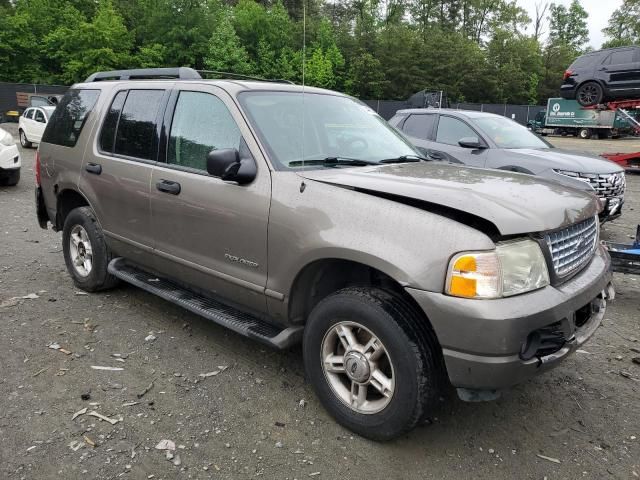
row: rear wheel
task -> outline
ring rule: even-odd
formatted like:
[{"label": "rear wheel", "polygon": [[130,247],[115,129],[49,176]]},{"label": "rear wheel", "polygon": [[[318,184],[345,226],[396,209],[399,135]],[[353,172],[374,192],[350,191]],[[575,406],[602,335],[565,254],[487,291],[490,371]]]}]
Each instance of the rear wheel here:
[{"label": "rear wheel", "polygon": [[26,135],[22,129],[20,129],[19,132],[20,143],[23,148],[31,148],[32,146],[32,142],[28,141]]},{"label": "rear wheel", "polygon": [[365,437],[377,440],[386,440],[399,436],[414,427],[425,414],[431,411],[441,391],[443,372],[440,348],[431,329],[413,307],[397,295],[376,288],[346,288],[331,295],[320,302],[312,312],[305,330],[303,345],[305,370],[321,402],[340,424]]},{"label": "rear wheel", "polygon": [[86,291],[92,292],[111,288],[118,283],[117,278],[108,273],[107,267],[112,258],[112,254],[105,242],[103,234],[92,210],[88,207],[78,207],[71,211],[64,222],[63,233],[63,251],[67,269],[73,279],[76,286]]},{"label": "rear wheel", "polygon": [[602,103],[603,97],[603,90],[601,85],[596,82],[586,82],[580,86],[576,92],[576,99],[580,105],[585,106],[591,106],[596,105]]}]

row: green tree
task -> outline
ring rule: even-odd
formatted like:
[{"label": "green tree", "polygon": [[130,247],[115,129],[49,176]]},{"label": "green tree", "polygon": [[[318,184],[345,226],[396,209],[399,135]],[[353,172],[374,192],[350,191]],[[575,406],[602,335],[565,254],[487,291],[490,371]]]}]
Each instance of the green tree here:
[{"label": "green tree", "polygon": [[377,99],[381,97],[385,83],[386,84],[379,60],[370,53],[362,50],[358,55],[353,58],[348,70],[348,75],[345,84],[348,93],[362,99]]},{"label": "green tree", "polygon": [[218,15],[209,44],[209,50],[205,60],[205,64],[206,68],[219,71],[243,74],[247,74],[251,73],[252,68],[247,51],[241,44],[239,39],[230,20],[230,14],[226,9]]},{"label": "green tree", "polygon": [[542,62],[538,43],[531,37],[513,33],[503,30],[496,30],[488,44],[486,54],[489,67],[495,77],[495,97],[505,103],[516,103],[520,104],[537,103],[536,93],[538,80],[536,73],[541,70]]},{"label": "green tree", "polygon": [[587,24],[588,13],[583,8],[578,0],[572,0],[568,9],[561,5],[551,4],[549,19],[550,24],[549,29],[549,43],[556,45],[565,45],[571,47],[577,52],[581,51],[589,40]]},{"label": "green tree", "polygon": [[635,44],[640,46],[640,0],[623,0],[623,4],[613,12],[609,20],[608,26],[602,30],[608,40],[603,44],[603,48],[631,45]]},{"label": "green tree", "polygon": [[50,58],[55,60],[59,63],[60,71],[58,76],[64,83],[72,83],[83,80],[87,76],[97,70],[106,70],[122,68],[127,68],[131,60],[132,39],[124,25],[122,17],[118,14],[110,0],[102,0],[99,4],[94,17],[90,22],[85,19],[79,11],[69,7],[65,13],[65,22],[44,38],[44,48]]}]

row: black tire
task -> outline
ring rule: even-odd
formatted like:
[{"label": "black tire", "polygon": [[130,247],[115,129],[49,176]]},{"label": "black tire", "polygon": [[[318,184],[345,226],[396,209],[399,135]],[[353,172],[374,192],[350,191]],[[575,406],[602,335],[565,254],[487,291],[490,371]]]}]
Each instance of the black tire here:
[{"label": "black tire", "polygon": [[19,132],[20,143],[23,148],[32,148],[32,142],[28,141],[27,137],[22,129],[20,129]]},{"label": "black tire", "polygon": [[[311,312],[304,332],[303,347],[305,371],[321,402],[338,422],[355,433],[372,440],[388,440],[408,432],[424,417],[432,411],[443,390],[444,372],[441,349],[431,328],[410,304],[397,295],[377,288],[346,288],[335,293],[322,300]],[[359,413],[343,402],[330,384],[323,368],[322,353],[322,341],[337,323],[353,321],[365,327],[382,342],[392,365],[395,384],[393,393],[389,402],[381,411],[374,413]]]},{"label": "black tire", "polygon": [[578,136],[582,139],[590,139],[592,135],[592,133],[591,129],[587,128],[580,128],[578,132]]},{"label": "black tire", "polygon": [[[94,214],[90,207],[79,207],[72,210],[68,215],[64,223],[62,238],[64,259],[68,271],[77,287],[88,292],[93,292],[113,288],[118,282],[117,278],[108,273],[107,269],[109,262],[113,259],[112,254],[105,242],[103,234]],[[73,265],[70,242],[71,233],[75,226],[79,226],[83,228],[88,236],[92,251],[92,266],[87,276],[82,276]]]},{"label": "black tire", "polygon": [[586,82],[579,87],[576,92],[576,99],[580,105],[584,107],[589,106],[597,105],[603,102],[604,92],[602,87],[599,83],[592,81]]},{"label": "black tire", "polygon": [[20,179],[20,169],[16,169],[4,177],[0,177],[0,185],[9,186],[13,186],[17,185]]}]

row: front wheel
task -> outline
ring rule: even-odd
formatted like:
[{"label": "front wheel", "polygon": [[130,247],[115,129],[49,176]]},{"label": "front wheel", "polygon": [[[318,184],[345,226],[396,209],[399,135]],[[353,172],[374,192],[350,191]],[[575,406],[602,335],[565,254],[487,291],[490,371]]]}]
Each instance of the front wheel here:
[{"label": "front wheel", "polygon": [[578,131],[578,136],[582,139],[590,139],[592,135],[592,133],[591,129],[587,128],[583,128]]},{"label": "front wheel", "polygon": [[112,254],[105,242],[102,231],[92,210],[88,207],[79,207],[72,210],[68,215],[64,223],[62,239],[64,257],[68,272],[72,277],[76,286],[88,292],[93,292],[111,288],[117,284],[118,279],[107,272],[108,264],[112,258]]},{"label": "front wheel", "polygon": [[324,299],[313,309],[305,329],[303,348],[305,371],[323,405],[339,423],[360,435],[375,440],[389,440],[410,430],[432,409],[441,392],[443,373],[440,348],[431,329],[411,305],[397,295],[376,288],[348,288],[337,292]]}]

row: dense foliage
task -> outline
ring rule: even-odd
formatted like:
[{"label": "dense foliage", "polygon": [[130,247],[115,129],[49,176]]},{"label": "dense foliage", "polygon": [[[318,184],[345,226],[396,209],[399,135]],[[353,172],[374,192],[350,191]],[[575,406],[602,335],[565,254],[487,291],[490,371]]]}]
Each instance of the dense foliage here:
[{"label": "dense foliage", "polygon": [[[576,0],[567,9],[561,5],[544,5],[533,20],[512,0],[236,0],[0,0],[0,81],[69,84],[81,80],[96,70],[158,66],[184,66],[302,82],[303,71],[306,84],[346,91],[361,98],[404,99],[420,89],[444,89],[455,101],[537,103],[556,93],[564,70],[587,44],[586,12]],[[623,7],[615,13],[606,32],[614,44],[638,42],[640,34],[638,23],[639,0],[625,0]]]}]

